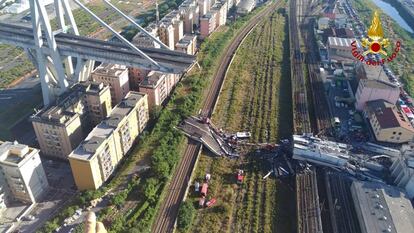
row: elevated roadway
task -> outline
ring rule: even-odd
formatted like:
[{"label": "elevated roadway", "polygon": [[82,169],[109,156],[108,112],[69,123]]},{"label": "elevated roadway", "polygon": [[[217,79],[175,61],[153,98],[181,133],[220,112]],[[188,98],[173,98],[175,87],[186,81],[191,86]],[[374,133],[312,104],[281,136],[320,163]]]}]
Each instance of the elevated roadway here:
[{"label": "elevated roadway", "polygon": [[[139,47],[138,48],[159,64],[160,68],[147,61],[143,56],[136,52],[126,45],[117,42],[105,41],[71,34],[59,33],[54,36],[61,56],[68,56],[108,63],[114,63],[127,66],[173,73],[181,73],[186,71],[195,61],[195,56],[179,52],[163,49]],[[0,23],[0,42],[13,45],[24,48],[36,49],[33,33],[33,29],[29,27],[24,26]],[[43,48],[47,55],[49,49],[46,42]]]},{"label": "elevated roadway", "polygon": [[187,136],[201,143],[209,150],[214,154],[218,156],[225,155],[231,155],[230,152],[231,150],[225,144],[224,140],[212,130],[208,124],[202,122],[198,118],[191,117],[184,120],[183,122],[179,127]]}]

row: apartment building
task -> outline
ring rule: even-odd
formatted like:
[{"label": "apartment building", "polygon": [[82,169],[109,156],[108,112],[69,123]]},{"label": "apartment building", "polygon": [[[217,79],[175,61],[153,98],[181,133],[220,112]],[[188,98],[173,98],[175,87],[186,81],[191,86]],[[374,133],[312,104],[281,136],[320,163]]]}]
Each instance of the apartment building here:
[{"label": "apartment building", "polygon": [[102,64],[94,70],[91,74],[91,80],[99,83],[103,83],[110,86],[110,90],[112,106],[114,106],[120,102],[130,90],[129,81],[129,76],[127,67],[123,65],[111,64]]},{"label": "apartment building", "polygon": [[204,39],[205,38],[209,36],[216,28],[216,18],[217,12],[215,11],[211,11],[200,18],[200,37]]},{"label": "apartment building", "polygon": [[49,185],[39,156],[39,150],[16,142],[0,142],[0,211],[6,209],[9,201],[19,201],[25,203],[34,203],[40,199],[48,189]]},{"label": "apartment building", "polygon": [[211,1],[212,0],[198,0],[199,12],[200,17],[206,14],[210,11]]},{"label": "apartment building", "polygon": [[66,111],[59,107],[52,107],[45,111],[32,117],[31,119],[38,143],[42,151],[43,155],[65,159],[68,154],[82,141],[83,135],[82,127],[80,119],[80,115],[75,113]]},{"label": "apartment building", "polygon": [[166,22],[166,20],[162,20],[159,25],[159,29],[158,32],[160,40],[168,47],[172,50],[176,49],[175,48],[175,40],[174,27],[172,23],[170,22]]},{"label": "apartment building", "polygon": [[138,91],[139,89],[139,84],[143,81],[150,71],[150,70],[138,68],[133,67],[129,67],[129,77],[130,89],[133,91]]},{"label": "apartment building", "polygon": [[216,22],[216,28],[218,27],[226,24],[227,16],[227,2],[217,2],[211,7],[211,11],[215,11],[216,13],[216,18],[215,16]]},{"label": "apartment building", "polygon": [[406,115],[404,114],[393,104],[383,100],[375,100],[367,102],[364,112],[364,116],[369,119],[370,124],[375,136],[376,140],[381,142],[398,143],[402,143],[411,142],[414,138],[414,129]]},{"label": "apartment building", "polygon": [[193,55],[196,53],[197,45],[197,36],[195,35],[185,35],[176,45],[176,50],[179,51],[189,54]]},{"label": "apartment building", "polygon": [[84,190],[97,189],[109,178],[116,167],[123,157],[130,149],[138,135],[144,130],[149,118],[147,94],[135,92],[129,92],[125,98],[114,108],[110,116],[92,130],[85,140],[69,155],[69,160],[75,182],[79,190]]},{"label": "apartment building", "polygon": [[152,108],[152,107],[161,105],[168,96],[175,85],[178,82],[177,75],[171,74],[167,74],[155,71],[151,71],[144,80],[140,83],[139,88],[139,92],[146,93],[148,96],[149,107]]},{"label": "apartment building", "polygon": [[231,11],[230,10],[235,4],[234,0],[221,0],[221,2],[226,3],[227,8],[227,12]]},{"label": "apartment building", "polygon": [[199,17],[199,7],[195,0],[186,0],[179,6],[179,10],[181,17],[182,21],[183,19],[184,30],[184,34],[192,34],[194,33],[193,29],[194,25],[198,25]]},{"label": "apartment building", "polygon": [[109,86],[99,83],[85,82],[87,83],[79,83],[74,86],[65,94],[58,99],[56,104],[42,110],[30,117],[37,139],[43,155],[54,157],[62,159],[66,159],[70,152],[81,142],[84,137],[84,133],[87,132],[102,120],[108,116],[111,111],[111,98]]},{"label": "apartment building", "polygon": [[169,13],[162,18],[161,22],[169,23],[173,25],[174,37],[174,43],[175,43],[180,40],[183,36],[184,34],[184,30],[183,21],[181,20],[181,16],[178,10],[174,10]]}]

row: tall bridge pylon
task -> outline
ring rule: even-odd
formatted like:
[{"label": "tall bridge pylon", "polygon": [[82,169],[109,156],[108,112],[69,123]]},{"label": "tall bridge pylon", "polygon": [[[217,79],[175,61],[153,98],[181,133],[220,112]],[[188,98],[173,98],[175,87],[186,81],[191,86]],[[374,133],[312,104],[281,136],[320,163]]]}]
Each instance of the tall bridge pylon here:
[{"label": "tall bridge pylon", "polygon": [[53,31],[44,1],[42,0],[29,0],[30,6],[32,28],[10,24],[0,23],[0,42],[22,47],[37,68],[41,82],[44,105],[48,105],[53,102],[55,98],[63,93],[72,85],[78,82],[87,80],[94,66],[94,61],[119,64],[164,72],[179,73],[186,71],[195,61],[195,57],[179,52],[171,51],[159,40],[146,31],[132,19],[123,13],[107,0],[102,1],[114,10],[154,41],[160,45],[161,49],[151,48],[138,48],[123,37],[115,30],[97,16],[78,0],[73,0],[77,5],[105,28],[113,33],[122,43],[105,41],[80,36],[68,0],[53,0],[57,23],[57,29]]},{"label": "tall bridge pylon", "polygon": [[[48,14],[43,2],[39,0],[30,0],[30,8],[34,40],[36,47],[35,49],[25,48],[25,50],[37,67],[39,74],[43,94],[43,98],[45,105],[49,104],[54,97],[54,96],[59,95],[66,91],[70,83],[75,81],[77,79],[84,80],[90,72],[87,65],[80,59],[77,59],[76,66],[77,75],[75,75],[73,67],[73,62],[70,56],[66,57],[62,57],[58,49],[55,38],[55,34],[52,30]],[[77,35],[79,34],[71,9],[67,0],[55,0],[54,3],[57,21],[59,30]],[[47,54],[44,52],[43,45],[47,43],[49,50]],[[92,66],[93,62],[89,61],[89,66]]]}]

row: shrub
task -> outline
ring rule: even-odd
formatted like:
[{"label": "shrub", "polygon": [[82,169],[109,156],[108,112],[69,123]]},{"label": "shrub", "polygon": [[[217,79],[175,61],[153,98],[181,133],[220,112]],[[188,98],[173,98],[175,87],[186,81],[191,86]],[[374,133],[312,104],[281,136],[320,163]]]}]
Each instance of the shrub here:
[{"label": "shrub", "polygon": [[187,231],[189,228],[192,222],[195,215],[195,209],[193,203],[187,201],[183,203],[182,203],[179,210],[177,222],[178,226],[178,228],[184,231]]},{"label": "shrub", "polygon": [[144,189],[144,194],[147,199],[151,202],[155,202],[157,196],[158,186],[159,181],[157,179],[153,178],[150,178],[146,180],[146,183]]}]

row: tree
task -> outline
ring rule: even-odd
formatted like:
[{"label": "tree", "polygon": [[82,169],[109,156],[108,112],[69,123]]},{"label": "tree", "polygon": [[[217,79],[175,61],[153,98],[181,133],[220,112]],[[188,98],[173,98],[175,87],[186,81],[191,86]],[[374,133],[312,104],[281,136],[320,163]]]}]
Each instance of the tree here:
[{"label": "tree", "polygon": [[116,205],[118,207],[120,207],[125,201],[128,195],[128,190],[123,190],[123,191],[113,196],[111,200],[111,204]]},{"label": "tree", "polygon": [[57,228],[60,226],[55,222],[47,222],[45,225],[44,230],[47,232],[52,232]]},{"label": "tree", "polygon": [[188,230],[191,225],[192,222],[195,215],[195,209],[193,203],[187,201],[183,203],[182,204],[179,210],[177,222],[178,226],[178,228],[184,231],[184,232]]},{"label": "tree", "polygon": [[156,195],[157,197],[158,185],[159,181],[157,179],[153,178],[148,178],[150,179],[147,179],[144,189],[144,194],[147,199],[151,202],[154,202],[155,200]]}]

